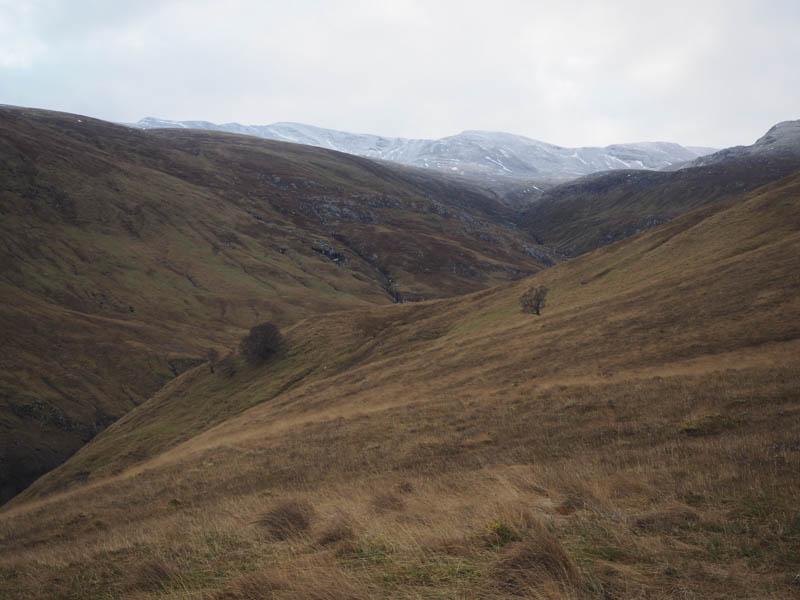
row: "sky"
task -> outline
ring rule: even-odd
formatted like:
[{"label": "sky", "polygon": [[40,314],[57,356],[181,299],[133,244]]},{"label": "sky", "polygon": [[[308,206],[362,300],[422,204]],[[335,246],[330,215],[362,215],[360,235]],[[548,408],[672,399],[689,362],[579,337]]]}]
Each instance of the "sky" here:
[{"label": "sky", "polygon": [[776,122],[800,118],[800,0],[672,0],[659,3],[621,0],[488,0],[258,0],[0,0],[0,103],[74,112],[116,122],[134,122],[144,117],[253,124],[293,121],[346,131],[413,138],[437,138],[472,129],[509,132],[564,146],[582,146],[657,140],[716,147],[752,143]]}]

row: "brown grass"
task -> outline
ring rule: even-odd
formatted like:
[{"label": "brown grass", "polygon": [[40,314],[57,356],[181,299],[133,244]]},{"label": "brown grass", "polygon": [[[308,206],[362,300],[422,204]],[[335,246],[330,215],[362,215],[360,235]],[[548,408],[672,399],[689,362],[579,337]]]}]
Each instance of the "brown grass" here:
[{"label": "brown grass", "polygon": [[[796,413],[796,400],[767,384],[784,376],[748,371],[712,377],[682,377],[636,384],[635,393],[626,385],[567,386],[536,399],[508,398],[454,414],[443,401],[390,410],[380,418],[327,421],[279,434],[280,446],[240,443],[222,455],[219,449],[107,484],[95,492],[78,492],[32,513],[2,519],[3,567],[15,569],[14,590],[45,583],[53,588],[76,572],[92,577],[109,557],[135,553],[125,560],[150,565],[153,557],[171,556],[174,572],[160,589],[177,598],[176,586],[225,590],[252,568],[263,570],[275,584],[274,597],[346,597],[348,589],[366,597],[447,595],[468,598],[525,597],[671,597],[662,591],[681,588],[703,597],[723,597],[736,587],[752,597],[772,588],[772,598],[790,598],[791,587],[782,588],[800,551],[794,489],[800,454],[792,445],[794,428],[776,435],[775,425]],[[681,431],[682,415],[666,416],[689,390],[694,398],[758,397],[758,421],[751,412],[748,426],[709,437],[687,437]],[[492,424],[496,442],[456,453],[461,418]],[[409,481],[414,490],[403,495],[403,510],[375,511],[375,489],[392,490]],[[368,449],[388,421],[409,448]],[[614,412],[574,413],[573,403],[604,406],[614,399]],[[103,498],[135,497],[142,500],[115,513]],[[82,524],[102,515],[111,530],[97,531]],[[154,590],[147,566],[135,591]],[[275,465],[291,465],[279,478],[262,477]],[[650,397],[664,400],[664,412],[654,411]],[[424,463],[409,462],[407,457],[424,452]],[[208,471],[216,459],[225,469]],[[182,498],[182,505],[173,509],[170,499]],[[78,506],[88,517],[75,519]],[[276,531],[265,536],[265,522]],[[426,430],[409,433],[423,422]],[[309,504],[316,517],[306,518]]]},{"label": "brown grass", "polygon": [[328,546],[344,542],[352,541],[356,536],[352,524],[347,520],[342,519],[333,522],[323,529],[317,538],[316,543],[321,546]]},{"label": "brown grass", "polygon": [[148,591],[159,591],[169,587],[169,583],[178,577],[178,573],[174,566],[162,558],[152,558],[136,563],[127,575],[132,587],[134,587]]},{"label": "brown grass", "polygon": [[248,573],[230,582],[220,591],[213,596],[213,600],[270,600],[278,596],[281,591],[286,589],[287,583],[265,573]]},{"label": "brown grass", "polygon": [[[23,499],[0,511],[0,598],[211,598],[224,593],[246,595],[251,576],[273,598],[578,598],[582,599],[793,598],[800,555],[800,520],[797,507],[800,466],[800,306],[796,268],[799,245],[796,183],[689,220],[544,272],[551,295],[549,308],[537,319],[520,313],[517,300],[527,283],[445,301],[376,309],[368,314],[343,313],[301,324],[286,333],[298,354],[282,364],[238,373],[242,396],[255,394],[279,374],[289,379],[313,366],[315,370],[297,385],[186,441],[156,427],[161,412],[189,405],[212,379],[206,370],[131,413],[131,426],[110,431]],[[161,587],[134,584],[120,569],[169,561],[170,569]],[[271,515],[305,514],[304,528],[273,536],[259,522]],[[166,450],[130,457],[126,450],[145,446],[139,431]],[[69,489],[55,494],[44,486],[63,478]],[[74,484],[70,472],[91,471],[87,483]],[[731,252],[731,245],[747,237],[749,248]]]},{"label": "brown grass", "polygon": [[372,506],[377,512],[400,511],[405,508],[405,504],[403,500],[392,492],[384,492],[375,496],[372,500]]},{"label": "brown grass", "polygon": [[559,597],[564,598],[577,597],[582,587],[582,579],[577,567],[555,536],[539,523],[527,534],[525,539],[512,544],[501,552],[489,567],[489,575],[503,591],[519,596],[549,598]]},{"label": "brown grass", "polygon": [[671,533],[683,527],[688,528],[694,527],[700,520],[698,513],[687,506],[663,507],[657,511],[648,513],[636,518],[633,525],[635,529],[649,533]]},{"label": "brown grass", "polygon": [[[476,188],[339,153],[242,136],[208,133],[144,132],[84,117],[25,108],[0,107],[0,326],[5,336],[0,352],[0,416],[9,440],[0,469],[0,503],[64,460],[99,431],[147,399],[188,366],[198,362],[210,347],[225,355],[249,327],[266,320],[285,327],[311,315],[388,304],[399,298],[443,297],[473,291],[539,270],[540,265],[521,250],[534,241],[510,224],[509,210]],[[245,409],[248,405],[227,405],[226,416]],[[222,419],[195,422],[195,432]],[[226,360],[221,374],[233,372]]]},{"label": "brown grass", "polygon": [[308,502],[292,500],[281,502],[258,519],[257,524],[264,529],[272,539],[284,540],[308,531],[314,516],[314,509]]}]

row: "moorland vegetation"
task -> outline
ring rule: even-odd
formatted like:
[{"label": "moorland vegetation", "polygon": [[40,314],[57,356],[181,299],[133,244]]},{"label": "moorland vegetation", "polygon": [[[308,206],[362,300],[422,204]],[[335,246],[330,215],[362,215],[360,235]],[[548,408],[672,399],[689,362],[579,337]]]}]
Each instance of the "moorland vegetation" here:
[{"label": "moorland vegetation", "polygon": [[[336,305],[303,318],[277,319],[264,308],[255,321],[248,312],[214,344],[197,329],[197,365],[187,367],[0,509],[0,599],[99,598],[239,600],[261,599],[474,598],[622,599],[763,598],[786,600],[797,596],[800,558],[800,396],[800,172],[705,204],[649,230],[517,280],[492,281],[465,292],[418,302],[395,303],[373,270],[383,301]],[[261,362],[234,351],[243,334],[265,317],[280,327],[281,343]],[[547,310],[533,318],[520,302],[530,289],[547,289]],[[212,362],[205,353],[210,346],[219,349]]]}]

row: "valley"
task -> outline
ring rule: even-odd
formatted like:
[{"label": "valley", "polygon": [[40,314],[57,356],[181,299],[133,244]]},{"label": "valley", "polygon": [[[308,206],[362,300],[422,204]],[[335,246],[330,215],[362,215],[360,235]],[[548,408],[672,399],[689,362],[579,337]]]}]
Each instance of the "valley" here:
[{"label": "valley", "polygon": [[[19,478],[0,511],[0,598],[202,598],[207,600],[401,598],[794,598],[800,561],[800,445],[800,144],[791,125],[780,124],[751,147],[721,151],[672,171],[619,171],[595,174],[548,188],[526,202],[521,182],[516,204],[505,202],[488,186],[327,150],[227,133],[180,129],[140,131],[63,113],[2,108],[0,112],[3,332],[0,421],[4,434],[3,480]],[[279,324],[284,338],[278,354],[260,365],[247,362],[235,349],[249,327],[264,320]],[[519,299],[534,284],[549,289],[541,316],[523,313]],[[226,358],[227,368],[211,368],[204,356],[210,347]]]},{"label": "valley", "polygon": [[147,134],[80,116],[28,109],[0,108],[3,256],[0,289],[3,299],[0,317],[6,341],[0,383],[0,421],[7,433],[0,468],[3,501],[45,471],[57,465],[99,431],[150,396],[181,371],[201,363],[208,347],[225,355],[233,349],[244,330],[264,320],[284,326],[318,313],[460,294],[528,275],[561,259],[512,225],[512,211],[479,190],[343,154],[226,134],[169,132]]}]

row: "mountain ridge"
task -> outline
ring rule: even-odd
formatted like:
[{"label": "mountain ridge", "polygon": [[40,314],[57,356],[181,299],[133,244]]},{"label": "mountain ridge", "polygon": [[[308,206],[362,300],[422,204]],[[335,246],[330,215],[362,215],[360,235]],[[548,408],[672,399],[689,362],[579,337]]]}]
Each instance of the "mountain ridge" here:
[{"label": "mountain ridge", "polygon": [[712,165],[729,160],[748,157],[756,157],[763,154],[771,154],[780,155],[784,154],[793,155],[798,155],[798,140],[800,140],[800,120],[786,120],[774,125],[751,145],[740,145],[724,149],[702,156],[682,165],[675,165],[676,168],[686,168]]},{"label": "mountain ridge", "polygon": [[439,170],[457,175],[501,179],[568,179],[604,170],[627,169],[659,169],[691,160],[715,149],[696,147],[686,147],[670,142],[639,142],[596,147],[567,148],[511,133],[471,130],[437,139],[393,138],[370,134],[356,134],[292,122],[280,122],[267,125],[242,125],[238,123],[215,124],[207,121],[175,121],[146,117],[131,126],[145,129],[156,128],[195,128],[230,132],[327,148],[376,159],[387,160],[406,165]]},{"label": "mountain ridge", "polygon": [[572,256],[592,250],[664,223],[683,213],[754,189],[800,170],[800,121],[788,121],[773,127],[752,145],[729,148],[684,164],[680,168],[657,171],[616,171],[592,174],[551,188],[518,201],[524,206],[520,222],[536,238]]}]

